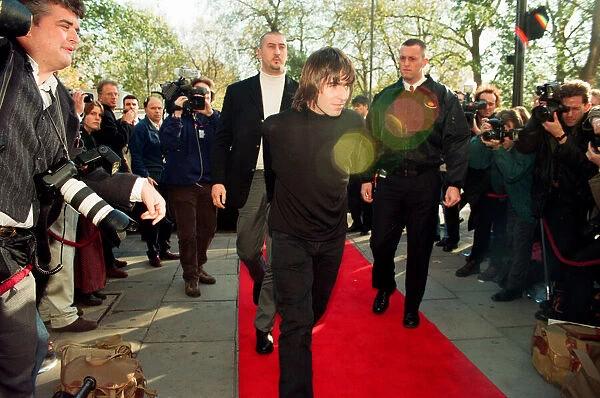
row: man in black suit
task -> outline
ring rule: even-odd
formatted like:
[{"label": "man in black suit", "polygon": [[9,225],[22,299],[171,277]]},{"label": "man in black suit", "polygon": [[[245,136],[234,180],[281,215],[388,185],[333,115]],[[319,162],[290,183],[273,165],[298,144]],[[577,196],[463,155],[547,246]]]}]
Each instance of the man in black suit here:
[{"label": "man in black suit", "polygon": [[298,84],[286,75],[287,45],[285,37],[280,32],[268,32],[262,36],[257,51],[257,55],[261,63],[261,69],[257,75],[228,86],[225,96],[219,126],[211,155],[213,178],[212,196],[215,206],[222,209],[226,206],[239,209],[237,224],[237,252],[239,257],[246,265],[254,282],[253,298],[258,307],[255,321],[257,340],[257,352],[265,354],[272,352],[273,347],[270,335],[275,313],[272,276],[270,264],[263,259],[262,248],[266,237],[268,247],[270,243],[267,234],[267,216],[269,209],[265,191],[261,125],[264,119],[269,116],[290,108]]}]

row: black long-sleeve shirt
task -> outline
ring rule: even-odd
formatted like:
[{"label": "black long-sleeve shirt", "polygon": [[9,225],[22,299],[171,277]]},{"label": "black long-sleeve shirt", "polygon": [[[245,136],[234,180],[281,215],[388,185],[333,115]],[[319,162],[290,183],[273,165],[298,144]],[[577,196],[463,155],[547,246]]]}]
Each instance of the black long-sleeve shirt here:
[{"label": "black long-sleeve shirt", "polygon": [[270,117],[264,122],[263,129],[265,144],[265,166],[267,193],[271,201],[269,220],[269,228],[311,241],[324,241],[338,237],[346,232],[346,189],[354,153],[359,152],[348,143],[353,141],[341,139],[346,134],[363,134],[363,119],[352,110],[343,110],[340,116],[334,117],[317,114],[309,110],[301,111],[289,110]]}]

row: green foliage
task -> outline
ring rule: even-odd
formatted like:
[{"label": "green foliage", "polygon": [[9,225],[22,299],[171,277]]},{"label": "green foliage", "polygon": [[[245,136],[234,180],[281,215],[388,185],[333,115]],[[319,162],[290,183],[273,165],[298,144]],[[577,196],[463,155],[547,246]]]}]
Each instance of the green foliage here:
[{"label": "green foliage", "polygon": [[144,13],[118,4],[111,0],[91,0],[86,3],[87,9],[87,16],[82,22],[82,43],[73,64],[77,69],[85,86],[93,87],[102,78],[111,78],[117,81],[125,91],[141,96],[149,95],[150,91],[159,89],[159,84],[174,78],[173,70],[187,61],[182,45],[172,29],[158,16],[148,13]]}]

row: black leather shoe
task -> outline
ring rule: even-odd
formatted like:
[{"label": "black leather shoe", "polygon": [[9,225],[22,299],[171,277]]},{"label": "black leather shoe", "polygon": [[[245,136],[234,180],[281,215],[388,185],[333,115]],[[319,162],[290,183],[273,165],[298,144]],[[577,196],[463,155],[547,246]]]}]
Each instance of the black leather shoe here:
[{"label": "black leather shoe", "polygon": [[78,293],[80,294],[76,294],[75,300],[76,302],[85,306],[97,306],[101,305],[103,301],[99,298],[92,294]]},{"label": "black leather shoe", "polygon": [[446,242],[443,246],[442,250],[445,252],[450,252],[454,250],[459,246],[457,245],[459,244],[448,241],[446,241]]},{"label": "black leather shoe", "polygon": [[491,297],[492,300],[498,302],[505,302],[512,301],[518,298],[522,297],[522,291],[520,290],[508,289],[502,289],[502,290],[495,294]]},{"label": "black leather shoe", "polygon": [[382,289],[379,289],[373,303],[372,311],[376,314],[383,314],[387,309],[389,305],[389,298],[392,293]]},{"label": "black leather shoe", "polygon": [[420,322],[420,318],[418,312],[408,312],[404,314],[403,325],[406,328],[414,328],[418,327]]},{"label": "black leather shoe", "polygon": [[437,243],[435,243],[435,246],[440,247],[442,247],[446,245],[448,241],[449,240],[445,237],[440,240],[439,235],[435,237],[439,239],[437,239]]},{"label": "black leather shoe", "polygon": [[273,352],[273,346],[272,337],[269,332],[264,332],[256,328],[256,352],[259,354],[269,354]]},{"label": "black leather shoe", "polygon": [[107,295],[100,291],[96,291],[91,294],[99,299],[104,300],[107,298]]},{"label": "black leather shoe", "polygon": [[479,274],[480,270],[480,264],[474,260],[467,260],[466,264],[455,272],[455,276],[460,277],[466,277],[473,274]]},{"label": "black leather shoe", "polygon": [[180,254],[175,252],[171,252],[171,251],[167,249],[168,250],[161,251],[159,257],[162,260],[168,261],[172,260],[176,260],[180,259]]}]

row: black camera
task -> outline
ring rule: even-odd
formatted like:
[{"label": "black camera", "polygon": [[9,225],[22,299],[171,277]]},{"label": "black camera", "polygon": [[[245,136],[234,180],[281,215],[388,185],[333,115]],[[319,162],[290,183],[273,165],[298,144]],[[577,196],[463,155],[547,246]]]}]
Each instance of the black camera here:
[{"label": "black camera", "polygon": [[483,100],[475,101],[472,100],[470,94],[466,93],[464,100],[461,105],[466,118],[470,126],[472,124],[475,118],[477,111],[480,110],[485,109],[487,105],[487,102]]},{"label": "black camera", "polygon": [[[166,108],[167,112],[170,113],[177,110],[183,110],[186,112],[190,112],[204,109],[205,105],[205,96],[209,91],[203,87],[192,87],[190,80],[198,76],[198,71],[182,68],[177,68],[176,72],[181,76],[177,80],[172,82],[167,82],[161,85],[161,93],[165,100]],[[175,101],[182,96],[187,97],[187,100],[182,107],[175,105]]]},{"label": "black camera", "polygon": [[72,161],[64,158],[47,170],[34,176],[37,192],[43,202],[48,202],[50,198],[62,195],[65,202],[71,205],[74,209],[87,218],[98,227],[104,229],[114,235],[110,239],[118,243],[119,239],[117,233],[132,227],[136,224],[124,213],[111,206],[82,181],[76,179],[76,177],[90,172],[100,165],[111,172],[118,169],[120,162],[118,156],[109,147],[101,146],[96,149],[84,152]]},{"label": "black camera", "polygon": [[26,35],[30,29],[32,15],[28,8],[20,2],[16,0],[0,0],[0,36],[5,37],[18,37]]},{"label": "black camera", "polygon": [[513,129],[506,131],[503,124],[501,120],[497,118],[490,118],[487,122],[491,125],[492,129],[488,131],[484,131],[481,136],[483,140],[489,141],[494,140],[502,141],[504,138],[508,138],[514,141],[518,140],[520,129]]},{"label": "black camera", "polygon": [[[91,93],[84,93],[83,100],[84,103],[90,103],[94,101],[94,95]],[[75,92],[71,89],[68,90],[69,95],[71,95]]]},{"label": "black camera", "polygon": [[550,82],[542,85],[538,85],[536,88],[536,93],[539,97],[539,101],[545,103],[545,105],[539,105],[532,109],[532,117],[536,119],[540,123],[554,120],[553,115],[555,113],[560,114],[566,110],[564,106],[562,105],[560,97],[560,83],[554,82]]}]

